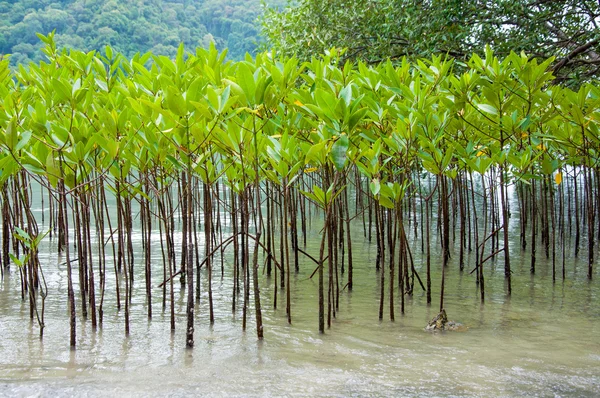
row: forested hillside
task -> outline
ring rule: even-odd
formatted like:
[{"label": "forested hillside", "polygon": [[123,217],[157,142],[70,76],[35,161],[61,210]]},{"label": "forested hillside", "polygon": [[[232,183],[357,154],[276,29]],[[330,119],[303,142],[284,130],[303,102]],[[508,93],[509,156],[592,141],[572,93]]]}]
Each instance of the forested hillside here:
[{"label": "forested hillside", "polygon": [[[180,42],[184,42],[187,47],[206,46],[213,40],[220,49],[227,47],[231,58],[240,58],[247,52],[253,52],[259,39],[256,19],[262,11],[260,0],[92,0],[24,0],[20,1],[0,1],[0,54],[12,54],[12,64],[23,63],[41,58],[41,43],[36,35],[37,31],[45,34],[55,29],[57,45],[86,50],[101,49],[108,44],[127,55],[150,50],[156,54],[173,55]],[[286,0],[268,0],[270,6],[283,5]]]}]

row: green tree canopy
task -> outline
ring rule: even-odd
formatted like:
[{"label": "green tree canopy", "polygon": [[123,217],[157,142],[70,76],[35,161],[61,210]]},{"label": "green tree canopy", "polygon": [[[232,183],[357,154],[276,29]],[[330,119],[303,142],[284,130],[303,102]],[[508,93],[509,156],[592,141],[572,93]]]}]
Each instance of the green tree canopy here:
[{"label": "green tree canopy", "polygon": [[[175,56],[179,43],[183,42],[188,48],[198,46],[205,47],[212,41],[220,48],[229,48],[229,58],[242,59],[246,52],[254,53],[260,38],[256,19],[262,11],[259,0],[159,0],[147,1],[127,0],[123,1],[75,0],[23,0],[19,1],[0,1],[0,54],[12,54],[13,65],[40,60],[42,44],[35,33],[46,34],[55,30],[57,45],[85,51],[98,50],[109,44],[127,56],[152,50],[156,54]],[[273,0],[269,3],[274,6],[285,4],[285,0]]]},{"label": "green tree canopy", "polygon": [[541,58],[557,57],[552,69],[561,81],[567,80],[571,83],[598,77],[600,70],[600,2],[595,0],[322,0],[299,0],[280,11],[273,9],[267,10],[262,20],[262,32],[271,48],[280,53],[289,55],[296,54],[305,60],[332,47],[347,48],[346,57],[375,62],[388,58],[399,58],[403,56],[427,56],[443,53],[459,59],[466,59],[474,52],[481,52],[488,43],[499,56],[506,56],[512,51],[523,51],[530,56]]}]

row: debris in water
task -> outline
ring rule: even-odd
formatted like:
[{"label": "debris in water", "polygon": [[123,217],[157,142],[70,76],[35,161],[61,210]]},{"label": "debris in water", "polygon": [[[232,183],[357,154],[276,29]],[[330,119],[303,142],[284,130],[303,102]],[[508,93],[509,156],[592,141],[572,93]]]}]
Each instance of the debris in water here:
[{"label": "debris in water", "polygon": [[426,325],[425,330],[428,331],[434,331],[438,330],[447,331],[466,331],[467,329],[463,324],[448,320],[447,315],[444,308]]}]

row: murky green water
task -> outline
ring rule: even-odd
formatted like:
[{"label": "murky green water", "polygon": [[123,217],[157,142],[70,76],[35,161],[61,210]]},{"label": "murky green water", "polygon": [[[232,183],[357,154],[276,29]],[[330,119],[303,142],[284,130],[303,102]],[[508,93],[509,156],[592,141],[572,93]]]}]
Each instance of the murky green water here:
[{"label": "murky green water", "polygon": [[[502,265],[486,264],[486,304],[481,306],[473,275],[458,272],[457,253],[448,269],[445,305],[450,318],[468,326],[468,332],[427,333],[422,328],[437,313],[439,285],[439,261],[434,258],[434,306],[425,306],[425,293],[419,290],[406,301],[406,313],[403,317],[396,306],[396,322],[386,319],[378,321],[378,275],[374,268],[376,246],[363,242],[361,230],[354,233],[355,289],[341,294],[339,315],[325,335],[318,334],[317,282],[308,279],[315,265],[303,259],[300,273],[292,275],[292,325],[287,325],[283,293],[279,299],[280,309],[272,310],[272,281],[261,275],[265,341],[257,342],[251,314],[248,332],[241,331],[241,313],[231,313],[231,271],[227,264],[225,277],[214,280],[215,326],[209,326],[206,285],[196,315],[196,347],[191,351],[184,349],[185,299],[176,291],[177,331],[170,334],[168,310],[164,315],[159,297],[162,268],[158,240],[155,245],[154,318],[147,320],[141,256],[136,259],[139,275],[134,287],[130,338],[124,336],[123,313],[116,312],[113,273],[109,270],[103,329],[93,332],[90,323],[78,318],[78,350],[69,351],[65,265],[48,249],[42,257],[49,286],[44,340],[40,342],[38,325],[30,323],[28,303],[20,301],[18,272],[13,272],[0,281],[0,396],[147,396],[158,395],[187,396],[498,396],[598,396],[600,392],[600,284],[586,281],[585,266],[569,256],[566,282],[553,283],[546,264],[540,259],[536,276],[529,276],[529,256],[513,247],[513,297],[505,297]],[[318,235],[316,223],[308,250],[316,254]],[[416,255],[416,267],[425,278],[421,256]],[[420,245],[413,241],[413,251],[418,254]]]}]

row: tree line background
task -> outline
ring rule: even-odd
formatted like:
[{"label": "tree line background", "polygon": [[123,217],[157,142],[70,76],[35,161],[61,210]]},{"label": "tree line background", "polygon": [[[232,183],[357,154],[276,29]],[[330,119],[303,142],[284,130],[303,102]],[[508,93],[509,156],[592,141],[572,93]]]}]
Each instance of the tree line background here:
[{"label": "tree line background", "polygon": [[301,59],[306,59],[315,54],[321,54],[333,46],[347,49],[345,59],[364,60],[369,63],[378,63],[386,59],[417,58],[430,58],[432,54],[446,54],[458,60],[467,61],[473,53],[482,54],[486,45],[490,45],[498,57],[507,57],[511,51],[524,52],[529,56],[541,59],[557,57],[552,68],[560,83],[576,86],[582,82],[597,79],[600,74],[600,1],[596,0],[347,0],[301,0],[283,10],[266,10],[261,28],[269,46],[286,55],[296,55]]},{"label": "tree line background", "polygon": [[[86,51],[103,49],[107,45],[128,56],[149,51],[159,55],[175,56],[179,43],[183,42],[187,48],[207,47],[212,40],[219,49],[227,48],[231,59],[241,59],[246,52],[254,53],[257,47],[260,28],[256,18],[263,12],[260,0],[57,0],[0,1],[0,54],[11,54],[11,64],[16,65],[40,60],[44,56],[40,49],[43,43],[35,36],[38,32],[44,34],[56,30],[55,40],[58,46],[78,49]],[[286,0],[269,0],[269,6],[286,5]]]}]

